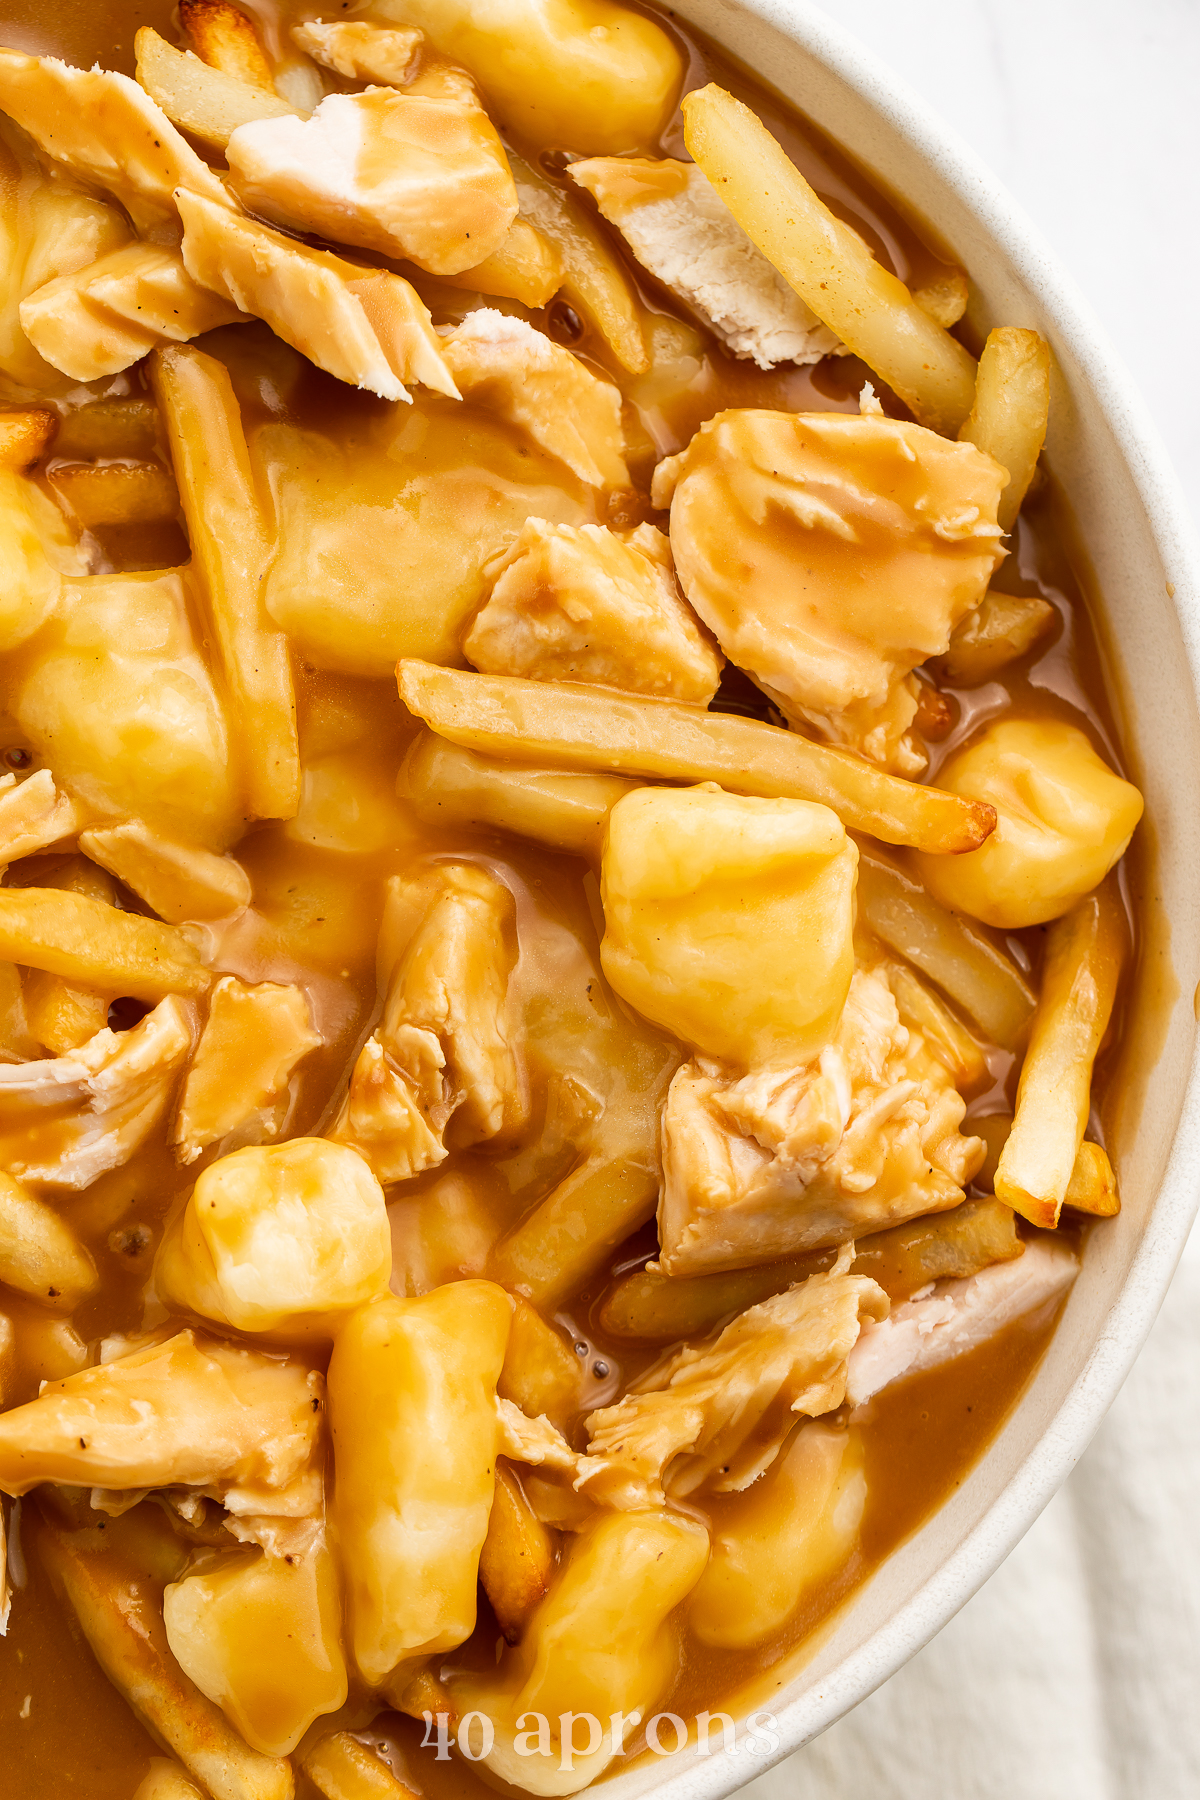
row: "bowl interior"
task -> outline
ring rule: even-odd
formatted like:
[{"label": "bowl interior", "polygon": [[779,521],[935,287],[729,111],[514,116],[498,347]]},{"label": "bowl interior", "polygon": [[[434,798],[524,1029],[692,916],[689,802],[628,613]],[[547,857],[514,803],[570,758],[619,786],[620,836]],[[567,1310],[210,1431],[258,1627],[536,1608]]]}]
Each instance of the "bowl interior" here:
[{"label": "bowl interior", "polygon": [[1131,878],[1141,904],[1144,942],[1106,1125],[1121,1183],[1123,1212],[1092,1236],[1063,1320],[1029,1389],[962,1488],[857,1593],[804,1665],[752,1699],[777,1719],[778,1748],[764,1755],[714,1753],[643,1759],[603,1785],[613,1800],[655,1791],[683,1800],[729,1793],[822,1730],[884,1680],[940,1628],[998,1565],[1074,1466],[1146,1337],[1185,1239],[1200,1185],[1194,996],[1200,976],[1200,810],[1195,801],[1200,744],[1196,564],[1182,500],[1152,430],[1094,319],[1017,209],[971,153],[869,55],[804,0],[676,0],[679,12],[806,115],[969,272],[973,290],[968,322],[982,335],[995,323],[1035,327],[1048,338],[1056,359],[1047,465],[1070,502],[1070,527],[1107,656],[1108,674],[1131,771],[1146,795],[1146,816]]}]

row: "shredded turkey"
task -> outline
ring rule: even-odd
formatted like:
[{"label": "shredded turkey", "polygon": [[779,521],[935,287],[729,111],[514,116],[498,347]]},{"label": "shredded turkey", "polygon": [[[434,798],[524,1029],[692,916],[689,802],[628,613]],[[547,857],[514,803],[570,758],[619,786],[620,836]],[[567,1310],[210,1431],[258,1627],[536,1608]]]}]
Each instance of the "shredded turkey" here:
[{"label": "shredded turkey", "polygon": [[78,381],[96,380],[126,369],[161,344],[186,341],[217,327],[244,321],[247,317],[236,305],[196,283],[188,272],[178,249],[136,242],[116,250],[85,267],[46,283],[20,302],[19,314],[23,329],[38,353],[58,370]]},{"label": "shredded turkey", "polygon": [[50,770],[42,769],[20,781],[12,773],[0,778],[0,866],[33,855],[77,834],[91,815],[88,810],[59,790]]},{"label": "shredded turkey", "polygon": [[500,1452],[513,1460],[571,1477],[572,1487],[595,1502],[621,1510],[638,1510],[707,1489],[716,1492],[741,1491],[773,1463],[799,1415],[815,1417],[839,1407],[845,1395],[847,1363],[861,1330],[888,1316],[888,1296],[871,1278],[848,1274],[853,1252],[847,1246],[831,1271],[813,1276],[741,1314],[713,1341],[683,1346],[648,1369],[615,1405],[593,1412],[586,1422],[590,1440],[586,1454],[575,1453],[547,1417],[530,1419],[509,1401],[497,1401],[501,1433]]},{"label": "shredded turkey", "polygon": [[613,383],[595,376],[570,352],[522,320],[488,307],[472,311],[441,343],[442,354],[462,396],[525,431],[543,449],[566,464],[581,480],[595,487],[621,488],[629,485],[621,420],[621,393]]},{"label": "shredded turkey", "polygon": [[195,1498],[215,1499],[236,1517],[298,1520],[320,1514],[322,1504],[321,1455],[324,1432],[324,1383],[320,1373],[298,1359],[237,1345],[189,1329],[46,1386],[38,1398],[0,1415],[0,1490],[18,1497],[44,1481],[100,1489],[104,1495],[183,1487]]},{"label": "shredded turkey", "polygon": [[887,1319],[866,1325],[850,1357],[846,1399],[853,1405],[862,1404],[891,1382],[931,1368],[974,1349],[1011,1324],[1060,1297],[1072,1285],[1080,1266],[1071,1246],[1044,1232],[1027,1241],[1022,1255],[1014,1260],[996,1263],[967,1278],[938,1281],[896,1308]]},{"label": "shredded turkey", "polygon": [[737,1078],[708,1059],[694,1059],[675,1075],[662,1117],[664,1180],[659,1211],[662,1268],[674,1277],[747,1266],[846,1240],[916,1216],[955,1207],[986,1153],[982,1140],[958,1134],[966,1107],[947,1070],[921,1033],[902,1026],[884,965],[856,971],[835,1037],[814,1061],[797,1068],[771,1067]]},{"label": "shredded turkey", "polygon": [[484,870],[465,863],[442,863],[426,874],[391,880],[381,939],[380,964],[389,971],[383,1020],[355,1063],[347,1096],[330,1137],[360,1151],[382,1183],[404,1180],[446,1159],[446,1131],[454,1120],[454,1143],[462,1148],[516,1129],[526,1114],[524,1080],[510,1041],[507,1017],[507,984],[515,958],[512,937],[513,900],[507,888]]},{"label": "shredded turkey", "polygon": [[491,591],[464,641],[464,653],[478,670],[550,680],[580,680],[707,704],[720,682],[721,657],[677,589],[668,539],[648,523],[620,533],[597,525],[568,526],[530,518],[510,550],[490,569]]},{"label": "shredded turkey", "polygon": [[102,1173],[127,1163],[163,1119],[194,1038],[194,1007],[171,995],[129,1031],[119,1033],[106,1028],[63,1058],[0,1066],[0,1159],[15,1178],[75,1190],[85,1188]]},{"label": "shredded turkey", "polygon": [[568,165],[569,177],[593,195],[603,216],[620,231],[639,263],[694,310],[733,354],[768,370],[783,362],[810,364],[842,348],[835,334],[822,324],[744,232],[698,165],[675,161],[620,157],[587,159]]},{"label": "shredded turkey", "polygon": [[455,98],[376,87],[360,94],[329,94],[306,120],[291,115],[243,123],[231,136],[226,151],[234,190],[249,210],[292,229],[315,232],[334,241],[410,260],[432,274],[455,275],[498,250],[518,212],[516,189],[500,139],[470,87]]},{"label": "shredded turkey", "polygon": [[185,1081],[174,1134],[181,1162],[191,1163],[211,1144],[230,1137],[240,1144],[259,1143],[279,1137],[286,1117],[291,1076],[299,1063],[324,1041],[313,1028],[307,999],[297,986],[266,982],[252,985],[226,975],[212,989],[208,1017]]},{"label": "shredded turkey", "polygon": [[997,508],[1006,473],[988,455],[914,424],[887,419],[868,394],[861,416],[740,409],[723,412],[702,425],[685,450],[659,464],[653,477],[653,504],[671,509],[670,541],[683,591],[728,656],[774,698],[791,721],[906,776],[920,773],[926,759],[910,734],[918,700],[912,670],[947,649],[953,628],[981,599],[1002,553]]},{"label": "shredded turkey", "polygon": [[419,382],[451,397],[459,397],[423,303],[409,283],[386,271],[368,269],[328,252],[316,250],[207,198],[180,190],[177,198],[184,229],[182,255],[189,276],[237,308],[264,320],[282,340],[338,379],[392,401],[409,399],[405,381]]}]

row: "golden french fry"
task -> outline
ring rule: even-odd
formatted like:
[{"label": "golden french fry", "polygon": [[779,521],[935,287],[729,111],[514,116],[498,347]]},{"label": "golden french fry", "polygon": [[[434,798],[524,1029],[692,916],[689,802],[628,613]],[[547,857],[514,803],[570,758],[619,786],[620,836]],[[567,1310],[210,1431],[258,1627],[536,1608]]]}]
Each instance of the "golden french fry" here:
[{"label": "golden french fry", "polygon": [[877,262],[862,239],[827,208],[754,113],[714,83],[684,96],[685,145],[747,234],[817,316],[902,398],[922,424],[947,434],[956,432],[970,412],[975,392],[975,361],[917,302],[901,281]]},{"label": "golden french fry", "polygon": [[1014,1124],[999,1160],[995,1184],[997,1196],[1037,1226],[1055,1227],[1064,1203],[1090,1116],[1092,1066],[1107,1028],[1126,951],[1125,919],[1112,875],[1096,891],[1048,927],[1039,1000],[1018,1087]]},{"label": "golden french fry", "polygon": [[[725,1319],[831,1266],[838,1253],[832,1247],[751,1269],[681,1279],[671,1278],[651,1267],[621,1278],[607,1294],[598,1317],[602,1330],[614,1337],[665,1343],[705,1334]],[[874,1278],[896,1302],[933,1280],[967,1276],[996,1262],[1014,1259],[1022,1250],[1010,1208],[990,1199],[967,1201],[953,1210],[912,1221],[857,1240],[854,1272]]]},{"label": "golden french fry", "polygon": [[532,1510],[511,1467],[502,1458],[497,1462],[496,1485],[488,1530],[480,1557],[479,1576],[504,1636],[510,1644],[519,1641],[529,1617],[546,1592],[556,1562],[552,1536]]},{"label": "golden french fry", "polygon": [[83,1548],[80,1535],[62,1530],[35,1507],[27,1508],[22,1521],[29,1544],[74,1612],[85,1637],[105,1674],[158,1739],[174,1752],[187,1771],[214,1800],[292,1800],[295,1785],[287,1759],[265,1756],[249,1748],[220,1712],[183,1673],[167,1644],[161,1606],[148,1590],[148,1584],[122,1568],[118,1559]]},{"label": "golden french fry", "polygon": [[1093,1216],[1114,1217],[1121,1209],[1115,1173],[1106,1151],[1098,1144],[1085,1140],[1080,1146],[1063,1204]]},{"label": "golden french fry", "polygon": [[241,864],[229,855],[216,855],[197,846],[173,842],[160,836],[139,820],[130,820],[119,826],[89,829],[80,834],[80,848],[85,854],[144,899],[161,918],[172,922],[223,917],[249,904],[252,890],[250,880]]},{"label": "golden french fry", "polygon": [[429,731],[422,731],[411,745],[398,779],[398,788],[426,823],[495,828],[512,832],[580,856],[596,857],[609,809],[638,783],[617,776],[528,769],[478,755]]},{"label": "golden french fry", "polygon": [[171,472],[156,462],[98,465],[88,464],[55,464],[50,483],[83,528],[111,525],[140,523],[179,517],[179,494]]},{"label": "golden french fry", "polygon": [[860,846],[857,893],[858,919],[892,950],[937,984],[981,1031],[987,1040],[1013,1052],[1021,1046],[1035,1007],[1034,992],[1014,963],[973,923],[945,909],[904,872]]},{"label": "golden french fry", "polygon": [[149,1771],[134,1793],[133,1800],[205,1800],[201,1792],[187,1776],[180,1765],[167,1759],[155,1757],[152,1761]]},{"label": "golden french fry", "polygon": [[192,49],[206,64],[263,92],[274,92],[272,71],[254,25],[249,17],[226,0],[180,0],[179,13],[180,23]]},{"label": "golden french fry", "polygon": [[197,995],[207,990],[210,978],[190,940],[177,928],[108,906],[87,896],[44,888],[0,889],[0,959],[56,974],[85,987],[155,1002],[168,994]]},{"label": "golden french fry", "polygon": [[991,331],[980,360],[972,409],[957,435],[988,454],[1008,472],[1009,480],[1000,497],[997,518],[1005,533],[1011,530],[1031,481],[1046,436],[1049,407],[1050,350],[1047,342],[1035,331],[1006,327]]},{"label": "golden french fry", "polygon": [[890,961],[887,966],[887,981],[895,998],[902,1023],[921,1031],[933,1052],[950,1072],[960,1095],[969,1096],[989,1084],[990,1072],[982,1049],[959,1019],[920,979],[909,965]]},{"label": "golden french fry", "polygon": [[82,461],[110,458],[150,459],[158,448],[158,412],[153,402],[147,399],[91,401],[67,414],[60,423],[55,443],[55,455]]},{"label": "golden french fry", "polygon": [[176,126],[216,151],[223,151],[236,128],[254,120],[298,115],[298,110],[271,90],[263,90],[188,53],[174,48],[149,26],[140,27],[135,36],[137,81]]},{"label": "golden french fry", "polygon": [[52,1207],[10,1176],[0,1172],[0,1283],[62,1311],[70,1312],[98,1286],[98,1277],[92,1257],[71,1228]]},{"label": "golden french fry", "polygon": [[105,1027],[113,995],[105,995],[96,990],[78,987],[44,971],[29,968],[23,982],[25,1014],[29,1029],[40,1045],[57,1057],[79,1048]]},{"label": "golden french fry", "polygon": [[299,809],[300,778],[295,706],[288,641],[268,617],[262,599],[263,582],[273,543],[257,494],[236,396],[225,365],[193,348],[169,348],[155,353],[151,379],[164,418],[197,572],[202,583],[232,705],[231,729],[240,732],[251,818],[288,819]]},{"label": "golden french fry", "polygon": [[969,281],[964,271],[950,267],[921,287],[912,289],[912,298],[921,309],[942,328],[948,330],[962,318],[969,300]]},{"label": "golden french fry", "polygon": [[506,1286],[523,1290],[539,1308],[552,1309],[600,1267],[613,1249],[654,1215],[659,1187],[656,1144],[643,1144],[623,1154],[594,1154],[557,1186],[496,1249],[489,1273]]},{"label": "golden french fry", "polygon": [[50,409],[26,408],[0,413],[0,468],[21,472],[42,458],[59,429],[58,415]]},{"label": "golden french fry", "polygon": [[14,963],[0,961],[0,1063],[27,1061],[37,1056],[39,1043],[45,1041],[33,1036],[29,1024],[24,1002],[21,974]]},{"label": "golden french fry", "polygon": [[519,216],[511,226],[502,245],[481,263],[457,275],[439,277],[446,286],[478,292],[486,295],[512,298],[533,309],[546,306],[562,284],[565,269],[561,253],[549,239]]},{"label": "golden french fry", "polygon": [[400,693],[406,707],[439,735],[478,753],[565,770],[607,771],[654,781],[717,782],[732,792],[772,798],[800,798],[830,806],[847,825],[892,843],[915,845],[936,853],[955,853],[977,848],[995,827],[992,807],[891,776],[852,754],[812,742],[800,734],[729,715],[705,713],[691,704],[623,693],[574,682],[545,683],[520,677],[488,676],[406,659],[397,665]]},{"label": "golden french fry", "polygon": [[583,1367],[578,1355],[530,1303],[518,1295],[501,1377],[496,1388],[499,1395],[516,1403],[529,1417],[547,1416],[560,1430],[564,1430],[580,1409]]},{"label": "golden french fry", "polygon": [[382,1759],[348,1732],[330,1732],[307,1748],[302,1746],[296,1754],[296,1760],[311,1782],[327,1800],[418,1800],[412,1790],[399,1781]]},{"label": "golden french fry", "polygon": [[947,653],[935,661],[940,677],[951,685],[973,687],[991,679],[999,670],[1028,651],[1050,628],[1056,615],[1052,605],[1038,597],[1013,596],[990,588],[983,601],[953,631]]},{"label": "golden french fry", "polygon": [[[117,995],[74,985],[53,974],[31,968],[25,970],[22,985],[26,1021],[36,1041],[57,1057],[81,1046],[106,1026],[110,1003]],[[41,883],[46,887],[79,894],[115,907],[116,887],[110,876],[83,855],[70,856]],[[0,970],[12,969],[12,964],[0,964]]]},{"label": "golden french fry", "polygon": [[520,202],[520,217],[537,230],[559,256],[562,271],[560,289],[564,298],[603,339],[625,369],[634,374],[644,374],[649,367],[640,308],[634,288],[602,230],[577,196],[557,184],[510,150],[509,159]]}]

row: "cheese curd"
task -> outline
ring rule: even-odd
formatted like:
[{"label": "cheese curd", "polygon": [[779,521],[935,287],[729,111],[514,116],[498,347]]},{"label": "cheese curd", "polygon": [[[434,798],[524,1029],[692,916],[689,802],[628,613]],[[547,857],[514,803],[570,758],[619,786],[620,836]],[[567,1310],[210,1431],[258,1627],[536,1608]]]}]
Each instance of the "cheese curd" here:
[{"label": "cheese curd", "polygon": [[347,1148],[315,1138],[296,1138],[278,1146],[241,1148],[203,1170],[185,1207],[164,1238],[155,1268],[161,1292],[177,1307],[243,1331],[287,1336],[331,1336],[348,1313],[386,1291],[391,1267],[391,1242],[382,1191],[364,1161]]},{"label": "cheese curd", "polygon": [[677,97],[683,71],[678,51],[661,27],[647,17],[605,0],[442,0],[378,0],[376,15],[421,29],[436,48],[471,71],[515,134],[538,148],[568,148],[583,154],[612,154],[649,147],[665,124]]},{"label": "cheese curd", "polygon": [[953,442],[921,427],[870,413],[863,416],[736,410],[719,414],[701,427],[686,450],[659,465],[654,475],[654,504],[671,507],[671,542],[683,591],[730,659],[749,672],[794,722],[909,775],[924,765],[907,738],[917,700],[906,678],[919,663],[946,650],[953,627],[981,600],[1000,555],[996,511],[1005,471],[972,445]]},{"label": "cheese curd", "polygon": [[352,1314],[336,1339],[328,1376],[336,1474],[334,1516],[343,1559],[353,1656],[365,1680],[382,1684],[402,1660],[449,1650],[467,1639],[475,1624],[478,1563],[491,1506],[498,1435],[495,1395],[507,1344],[514,1303],[501,1288],[483,1280],[455,1282],[419,1299],[382,1298]]},{"label": "cheese curd", "polygon": [[744,232],[699,167],[670,159],[594,158],[570,164],[569,177],[594,196],[604,218],[616,226],[641,265],[688,304],[733,354],[768,370],[783,362],[813,363],[841,348],[835,334],[823,325]]},{"label": "cheese curd", "polygon": [[622,533],[594,525],[572,527],[530,518],[510,550],[490,569],[491,591],[463,641],[465,654],[475,668],[493,673],[593,682],[707,704],[717,689],[722,662],[708,636],[678,592],[667,538],[649,524]]},{"label": "cheese curd", "polygon": [[642,789],[619,800],[610,812],[601,871],[605,928],[601,955],[606,976],[618,993],[639,1011],[704,1053],[743,1068],[818,1055],[836,1029],[853,973],[852,923],[857,851],[834,813],[809,802],[744,798],[707,785],[682,791]]},{"label": "cheese curd", "polygon": [[431,273],[452,275],[473,266],[498,249],[518,212],[517,193],[499,137],[480,104],[375,88],[361,94],[329,94],[306,120],[288,116],[240,125],[228,142],[227,153],[233,188],[248,210],[286,226],[411,261]]},{"label": "cheese curd", "polygon": [[662,1268],[676,1278],[737,1267],[842,1241],[961,1204],[964,1187],[984,1159],[983,1141],[958,1135],[966,1107],[935,1047],[920,1032],[902,1026],[885,967],[856,970],[835,1034],[816,1059],[801,1066],[760,1069],[737,1079],[711,1061],[690,1062],[674,1077],[662,1120],[664,1181],[658,1210]]},{"label": "cheese curd", "polygon": [[1006,931],[1039,924],[1061,916],[1099,883],[1124,853],[1144,808],[1141,793],[1104,763],[1083,731],[1056,719],[998,719],[939,769],[938,783],[949,790],[989,801],[997,809],[997,829],[980,849],[956,858],[917,857],[924,885],[944,904]]},{"label": "cheese curd", "polygon": [[530,515],[570,524],[595,518],[593,496],[557,458],[524,443],[519,433],[478,406],[458,405],[418,392],[406,417],[360,414],[321,430],[285,422],[264,424],[250,434],[251,458],[275,502],[276,542],[264,589],[267,611],[319,668],[390,679],[397,659],[410,656],[458,663],[463,629],[485,594],[485,570],[501,541],[518,533]]},{"label": "cheese curd", "polygon": [[272,1555],[261,1550],[234,1552],[166,1587],[163,1609],[167,1640],[181,1667],[207,1698],[221,1707],[248,1744],[268,1756],[288,1755],[317,1717],[338,1710],[348,1695],[348,1675],[341,1642],[341,1595],[334,1556],[322,1540],[304,1555]]}]

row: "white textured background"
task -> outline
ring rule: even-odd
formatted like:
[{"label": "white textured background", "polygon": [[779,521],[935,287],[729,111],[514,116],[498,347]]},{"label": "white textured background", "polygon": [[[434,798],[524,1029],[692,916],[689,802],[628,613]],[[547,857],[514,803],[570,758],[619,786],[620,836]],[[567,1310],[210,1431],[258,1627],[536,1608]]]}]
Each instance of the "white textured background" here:
[{"label": "white textured background", "polygon": [[[1091,1448],[1067,1484],[996,1576],[924,1652],[822,1738],[743,1791],[751,1800],[1200,1800],[1200,1236],[1194,1235],[1151,1339]],[[1200,518],[1200,0],[824,0],[825,10],[903,76],[980,154],[1033,218],[1085,293],[1149,403],[1199,522]]]}]

